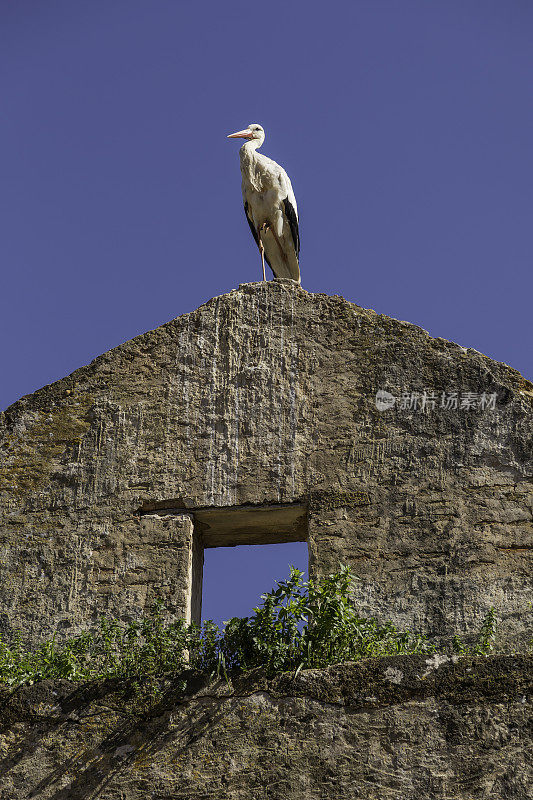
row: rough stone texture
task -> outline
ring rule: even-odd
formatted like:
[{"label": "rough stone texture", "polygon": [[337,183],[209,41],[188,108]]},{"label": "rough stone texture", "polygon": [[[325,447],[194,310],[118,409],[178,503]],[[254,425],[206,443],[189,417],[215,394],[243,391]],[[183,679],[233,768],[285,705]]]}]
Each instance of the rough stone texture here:
[{"label": "rough stone texture", "polygon": [[[240,506],[298,504],[306,509],[311,575],[320,575],[348,562],[360,578],[354,590],[362,611],[441,636],[474,631],[492,604],[502,619],[501,631],[510,638],[523,635],[530,583],[533,521],[533,386],[516,371],[473,350],[430,336],[421,328],[364,309],[337,296],[309,293],[288,280],[246,285],[111,351],[66,378],[16,402],[0,418],[0,606],[4,631],[21,626],[26,637],[34,641],[56,629],[71,633],[104,612],[127,618],[138,613],[157,592],[176,602],[176,613],[184,614],[181,554],[189,559],[191,550],[169,537],[166,517]],[[497,393],[496,409],[376,410],[375,394],[381,388],[397,396],[406,391]],[[201,546],[202,523],[194,529]]]},{"label": "rough stone texture", "polygon": [[528,657],[494,657],[436,665],[435,659],[410,656],[371,660],[267,680],[259,675],[244,676],[233,684],[200,685],[191,678],[187,694],[171,689],[150,712],[136,712],[111,683],[79,687],[64,682],[39,684],[0,697],[0,800],[186,800],[214,798],[221,800],[334,800],[357,798],[368,800],[477,800],[527,800],[532,787],[531,717],[526,695],[531,691],[531,671]]},{"label": "rough stone texture", "polygon": [[175,614],[189,623],[193,621],[200,623],[199,613],[195,613],[201,602],[194,593],[194,589],[201,584],[201,570],[198,581],[193,582],[193,573],[200,568],[198,561],[203,567],[203,553],[196,553],[193,518],[189,515],[169,516],[162,518],[158,515],[146,514],[140,520],[141,535],[136,547],[135,570],[135,585],[142,587],[146,584],[165,586],[172,594]]}]

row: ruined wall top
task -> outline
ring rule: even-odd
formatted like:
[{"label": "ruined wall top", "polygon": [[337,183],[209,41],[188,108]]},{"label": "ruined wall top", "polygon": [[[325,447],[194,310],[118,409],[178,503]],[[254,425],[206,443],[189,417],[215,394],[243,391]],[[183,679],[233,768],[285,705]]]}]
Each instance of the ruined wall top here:
[{"label": "ruined wall top", "polygon": [[[346,560],[362,577],[361,602],[377,614],[395,596],[399,619],[413,622],[428,616],[467,625],[464,606],[473,603],[473,620],[506,584],[515,612],[525,592],[528,549],[523,543],[532,531],[533,386],[511,367],[441,338],[433,338],[421,328],[360,307],[337,296],[309,293],[290,280],[247,284],[110,351],[63,379],[21,399],[0,416],[0,519],[4,577],[1,602],[6,626],[15,614],[35,631],[46,620],[93,614],[97,599],[117,611],[141,544],[128,539],[143,513],[173,508],[180,510],[258,504],[304,503],[309,517],[310,569],[317,573]],[[454,574],[465,593],[462,603],[441,600],[453,589]],[[487,570],[492,571],[494,593],[480,591]],[[426,600],[403,604],[399,601],[408,591]],[[375,402],[379,389],[398,399],[385,395],[382,411]],[[147,596],[138,588],[140,605]],[[13,591],[21,600],[15,609]]]}]

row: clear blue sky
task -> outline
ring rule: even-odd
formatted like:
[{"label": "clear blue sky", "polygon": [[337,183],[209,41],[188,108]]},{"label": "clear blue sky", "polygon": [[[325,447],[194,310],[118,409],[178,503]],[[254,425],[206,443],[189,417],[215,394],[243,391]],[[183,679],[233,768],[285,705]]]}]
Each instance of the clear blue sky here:
[{"label": "clear blue sky", "polygon": [[531,338],[533,175],[533,4],[528,0],[358,0],[347,2],[189,2],[172,0],[3,0],[0,9],[0,84],[3,114],[0,128],[2,289],[0,300],[2,374],[0,408],[83,365],[105,350],[194,308],[213,296],[260,277],[260,262],[242,212],[237,143],[225,136],[253,121],[264,125],[267,135],[263,151],[281,163],[291,176],[300,211],[302,283],[307,290],[339,294],[365,307],[421,325],[431,333],[473,347],[533,377]]}]

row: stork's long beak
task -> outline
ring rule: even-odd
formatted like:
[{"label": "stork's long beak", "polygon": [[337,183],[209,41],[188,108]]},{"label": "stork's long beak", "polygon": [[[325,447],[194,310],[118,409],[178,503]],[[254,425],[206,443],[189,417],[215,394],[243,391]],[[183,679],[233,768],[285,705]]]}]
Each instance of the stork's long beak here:
[{"label": "stork's long beak", "polygon": [[227,138],[238,138],[251,139],[253,136],[253,132],[248,128],[243,130],[239,131],[227,136]]}]

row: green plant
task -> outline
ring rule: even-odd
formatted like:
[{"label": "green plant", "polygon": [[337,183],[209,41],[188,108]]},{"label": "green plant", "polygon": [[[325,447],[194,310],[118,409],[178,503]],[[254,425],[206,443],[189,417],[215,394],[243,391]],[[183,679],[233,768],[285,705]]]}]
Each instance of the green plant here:
[{"label": "green plant", "polygon": [[478,655],[486,655],[494,649],[496,637],[497,624],[495,611],[494,607],[491,607],[483,621],[474,646],[473,652]]},{"label": "green plant", "polygon": [[400,631],[390,622],[380,624],[376,620],[359,617],[350,592],[354,577],[349,568],[344,566],[335,574],[313,581],[303,582],[301,571],[291,566],[289,580],[278,582],[276,589],[262,596],[263,604],[255,609],[252,617],[230,619],[219,642],[225,665],[230,669],[245,670],[261,666],[270,674],[293,669],[325,667],[330,664],[367,657],[405,653],[432,652],[435,648],[421,635]]},{"label": "green plant", "polygon": [[[421,634],[398,630],[391,621],[382,622],[359,616],[351,594],[354,577],[347,566],[343,566],[335,573],[315,580],[303,581],[303,572],[291,566],[288,580],[278,582],[275,589],[263,595],[261,604],[250,617],[229,619],[222,632],[211,620],[201,626],[187,625],[181,621],[169,621],[166,607],[158,600],[141,619],[125,623],[115,619],[101,618],[93,628],[60,643],[54,636],[32,651],[23,647],[20,634],[15,634],[9,643],[0,639],[0,682],[10,686],[32,683],[39,680],[61,678],[76,681],[110,678],[125,679],[136,692],[157,699],[162,681],[171,677],[175,684],[191,668],[209,676],[223,676],[260,667],[270,674],[307,668],[321,668],[332,664],[372,657],[435,652],[436,647]],[[458,655],[486,655],[494,649],[496,637],[496,614],[492,607],[483,622],[475,644],[469,647],[457,636],[453,637],[452,648]]]},{"label": "green plant", "polygon": [[494,607],[491,607],[483,620],[475,641],[472,645],[468,645],[457,635],[453,636],[452,647],[454,653],[464,656],[479,655],[487,655],[494,650],[495,646],[497,630],[497,620]]}]

